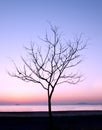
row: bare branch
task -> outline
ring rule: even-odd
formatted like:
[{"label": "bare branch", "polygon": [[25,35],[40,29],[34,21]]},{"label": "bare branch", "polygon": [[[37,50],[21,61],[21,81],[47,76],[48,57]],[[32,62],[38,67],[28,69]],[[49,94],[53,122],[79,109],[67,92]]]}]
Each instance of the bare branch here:
[{"label": "bare branch", "polygon": [[[61,35],[59,35],[58,30],[59,29],[55,26],[50,25],[51,33],[51,38],[48,34],[48,33],[45,34],[45,38],[40,40],[46,43],[47,47],[46,51],[42,50],[42,47],[35,47],[35,44],[31,43],[30,46],[31,47],[25,47],[26,50],[29,57],[29,59],[27,56],[27,61],[25,58],[21,57],[22,60],[24,65],[23,64],[23,69],[18,68],[14,61],[13,62],[14,66],[16,70],[16,73],[8,73],[10,76],[19,78],[20,79],[27,82],[31,82],[40,84],[48,93],[48,97],[50,100],[55,89],[56,85],[62,84],[63,83],[76,84],[81,81],[81,79],[82,75],[78,75],[77,73],[70,73],[71,68],[73,68],[80,64],[82,60],[81,59],[81,51],[86,48],[86,44],[83,44],[82,38],[81,34],[79,37],[75,37],[74,41],[63,42],[62,38],[61,40]],[[45,85],[46,82],[46,87]]]}]

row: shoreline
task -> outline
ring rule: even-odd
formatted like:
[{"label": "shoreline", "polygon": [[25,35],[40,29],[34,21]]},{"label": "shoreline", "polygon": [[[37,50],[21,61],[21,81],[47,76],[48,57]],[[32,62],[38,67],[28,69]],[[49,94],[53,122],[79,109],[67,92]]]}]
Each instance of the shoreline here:
[{"label": "shoreline", "polygon": [[[97,115],[102,116],[102,110],[80,110],[82,111],[76,110],[78,111],[52,111],[52,114],[55,118],[57,116],[58,117],[63,116],[61,117],[65,116],[63,117],[67,116],[69,117],[72,116],[99,116]],[[29,111],[23,111],[25,112],[21,111],[23,112],[0,112],[0,117],[48,117],[49,116],[47,111],[33,111],[35,112]]]},{"label": "shoreline", "polygon": [[[94,111],[54,111],[52,112],[53,116],[53,123],[54,129],[52,130],[102,130],[102,111],[97,111],[98,110]],[[49,119],[48,112],[44,112],[40,111],[38,112],[0,112],[0,130],[49,130]]]}]

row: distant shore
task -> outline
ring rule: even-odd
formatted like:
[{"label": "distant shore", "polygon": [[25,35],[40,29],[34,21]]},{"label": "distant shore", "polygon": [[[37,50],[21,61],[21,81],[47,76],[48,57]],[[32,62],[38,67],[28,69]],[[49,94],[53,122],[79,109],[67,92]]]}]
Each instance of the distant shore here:
[{"label": "distant shore", "polygon": [[[102,130],[102,111],[55,111],[54,113],[53,111],[53,116],[54,130]],[[0,130],[49,130],[49,121],[48,112],[0,112]]]}]

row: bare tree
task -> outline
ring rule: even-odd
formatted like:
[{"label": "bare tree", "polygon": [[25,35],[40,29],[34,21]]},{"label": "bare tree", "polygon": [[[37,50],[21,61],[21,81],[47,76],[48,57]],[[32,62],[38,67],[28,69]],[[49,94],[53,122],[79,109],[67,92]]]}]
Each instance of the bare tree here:
[{"label": "bare tree", "polygon": [[9,73],[10,76],[19,78],[20,79],[24,81],[31,82],[39,84],[46,90],[48,99],[48,109],[50,118],[52,117],[51,106],[51,102],[52,96],[56,86],[63,83],[75,84],[79,82],[81,79],[81,75],[77,75],[79,74],[77,73],[70,72],[71,68],[73,68],[78,65],[81,62],[80,53],[85,47],[87,45],[82,43],[84,42],[81,40],[81,36],[78,38],[77,36],[72,43],[72,41],[65,42],[67,41],[63,40],[61,36],[58,32],[58,28],[56,26],[52,26],[51,24],[50,28],[51,26],[50,30],[52,35],[49,36],[47,32],[44,39],[41,39],[45,44],[46,49],[44,53],[42,53],[42,49],[38,47],[36,50],[35,44],[30,44],[30,47],[27,47],[25,48],[29,57],[28,59],[28,56],[26,61],[26,59],[22,57],[22,60],[24,64],[23,68],[21,69],[14,63],[16,70],[16,72],[14,73]]}]

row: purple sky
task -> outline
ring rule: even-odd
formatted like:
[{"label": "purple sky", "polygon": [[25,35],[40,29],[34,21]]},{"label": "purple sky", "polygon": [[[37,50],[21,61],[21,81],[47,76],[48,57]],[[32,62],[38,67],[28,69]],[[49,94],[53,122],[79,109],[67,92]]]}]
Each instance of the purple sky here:
[{"label": "purple sky", "polygon": [[44,36],[45,32],[49,27],[48,22],[49,20],[53,24],[58,26],[60,31],[62,32],[66,40],[72,39],[73,35],[83,33],[83,41],[89,38],[87,48],[83,53],[83,61],[80,67],[80,72],[84,73],[85,81],[75,86],[66,85],[62,85],[56,88],[53,98],[54,101],[59,102],[65,103],[72,102],[102,102],[102,35],[102,1],[100,0],[42,0],[0,0],[0,102],[38,102],[36,101],[42,102],[46,100],[46,92],[40,87],[36,85],[31,83],[29,84],[14,78],[9,77],[6,70],[9,70],[13,71],[14,69],[11,62],[9,58],[14,59],[17,64],[21,66],[20,56],[25,54],[24,51],[24,45],[29,45],[30,41],[38,42],[38,36]]}]

